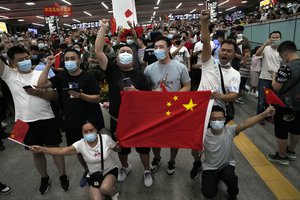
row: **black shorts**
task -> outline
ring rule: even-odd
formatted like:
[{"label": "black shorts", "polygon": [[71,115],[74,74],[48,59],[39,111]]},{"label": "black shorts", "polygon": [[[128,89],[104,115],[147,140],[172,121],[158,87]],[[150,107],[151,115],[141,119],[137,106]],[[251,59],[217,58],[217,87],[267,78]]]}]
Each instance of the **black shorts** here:
[{"label": "black shorts", "polygon": [[118,169],[119,168],[115,167],[106,174],[103,176],[101,172],[96,172],[91,175],[89,176],[91,177],[87,177],[87,181],[89,186],[91,187],[100,188],[101,185],[106,176],[110,174],[114,176],[117,180],[118,176]]},{"label": "black shorts", "polygon": [[[113,140],[116,141],[117,141],[116,136],[115,138],[115,133],[117,125],[117,122],[113,119],[111,117],[110,122],[111,126],[110,129],[111,135]],[[148,147],[137,147],[136,150],[139,154],[149,154],[151,149]],[[122,149],[119,153],[119,154],[124,155],[129,155],[131,152],[131,148],[122,148]]]},{"label": "black shorts", "polygon": [[297,111],[293,112],[293,111],[282,108],[276,108],[276,112],[274,118],[274,124],[275,136],[280,139],[288,139],[288,133],[292,134],[293,135],[300,135],[300,111]]},{"label": "black shorts", "polygon": [[25,137],[24,142],[26,145],[55,146],[59,145],[62,141],[62,136],[60,131],[58,121],[54,118],[50,118],[52,119],[40,120],[33,122],[28,122],[29,125],[29,129]]},{"label": "black shorts", "polygon": [[66,137],[67,145],[67,146],[71,146],[74,143],[82,139],[83,138],[82,129],[80,128],[76,128],[78,129],[74,128],[73,129],[71,128],[65,128]]}]

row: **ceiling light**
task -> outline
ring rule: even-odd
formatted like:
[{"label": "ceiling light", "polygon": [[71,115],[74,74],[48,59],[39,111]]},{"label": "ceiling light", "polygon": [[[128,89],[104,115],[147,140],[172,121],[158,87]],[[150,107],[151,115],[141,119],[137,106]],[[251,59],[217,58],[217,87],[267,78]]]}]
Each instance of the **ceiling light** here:
[{"label": "ceiling light", "polygon": [[71,3],[69,1],[65,0],[60,0],[63,2],[69,5],[71,5]]},{"label": "ceiling light", "polygon": [[229,11],[236,8],[236,6],[234,6],[232,7],[225,10],[228,11]]},{"label": "ceiling light", "polygon": [[161,0],[157,0],[157,5],[159,5],[160,1]]},{"label": "ceiling light", "polygon": [[33,2],[28,2],[24,4],[31,6],[36,4]]},{"label": "ceiling light", "polygon": [[37,23],[32,23],[33,25],[40,26],[45,26],[45,25]]},{"label": "ceiling light", "polygon": [[0,18],[9,19],[9,17],[0,15]]},{"label": "ceiling light", "polygon": [[176,8],[177,9],[183,4],[181,3],[179,3]]},{"label": "ceiling light", "polygon": [[240,3],[244,4],[248,2],[247,1],[243,1]]},{"label": "ceiling light", "polygon": [[35,16],[40,19],[44,19],[44,17],[40,16]]},{"label": "ceiling light", "polygon": [[154,7],[154,9],[159,9],[159,7]]},{"label": "ceiling light", "polygon": [[156,14],[155,10],[153,13],[153,16],[157,15]]},{"label": "ceiling light", "polygon": [[217,12],[220,14],[223,12],[221,11]]},{"label": "ceiling light", "polygon": [[72,20],[76,22],[81,23],[79,20],[73,19]]},{"label": "ceiling light", "polygon": [[113,13],[113,11],[108,11],[108,13]]},{"label": "ceiling light", "polygon": [[10,11],[11,9],[4,7],[0,6],[0,9],[6,10]]},{"label": "ceiling light", "polygon": [[22,22],[25,21],[24,19],[20,19],[16,21]]},{"label": "ceiling light", "polygon": [[224,5],[225,4],[229,2],[229,0],[227,0],[223,2],[218,4],[218,6]]},{"label": "ceiling light", "polygon": [[193,9],[193,10],[189,12],[192,13],[196,11],[196,9]]},{"label": "ceiling light", "polygon": [[100,3],[104,6],[102,7],[106,7],[104,8],[109,9],[107,5],[103,2]]},{"label": "ceiling light", "polygon": [[160,16],[159,18],[160,22],[162,20]]},{"label": "ceiling light", "polygon": [[198,6],[203,6],[204,4],[203,3],[199,3]]},{"label": "ceiling light", "polygon": [[92,16],[92,14],[86,11],[84,11],[85,14],[91,16]]}]

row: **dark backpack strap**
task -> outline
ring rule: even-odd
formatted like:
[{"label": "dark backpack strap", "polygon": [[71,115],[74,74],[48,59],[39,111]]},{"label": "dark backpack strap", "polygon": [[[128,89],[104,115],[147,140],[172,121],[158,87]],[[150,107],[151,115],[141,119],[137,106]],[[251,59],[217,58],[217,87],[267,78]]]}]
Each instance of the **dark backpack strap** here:
[{"label": "dark backpack strap", "polygon": [[222,71],[220,65],[218,65],[221,79],[221,83],[223,94],[226,94],[226,90],[225,89],[223,76]]},{"label": "dark backpack strap", "polygon": [[104,162],[103,149],[103,145],[102,136],[100,132],[99,137],[100,137],[100,141],[101,155],[101,170],[103,174],[104,171]]}]

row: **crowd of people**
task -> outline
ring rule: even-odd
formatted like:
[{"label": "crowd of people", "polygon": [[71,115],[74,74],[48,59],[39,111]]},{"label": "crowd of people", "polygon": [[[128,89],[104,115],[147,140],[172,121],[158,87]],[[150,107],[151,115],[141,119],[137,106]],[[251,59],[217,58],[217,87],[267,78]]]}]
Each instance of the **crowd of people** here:
[{"label": "crowd of people", "polygon": [[[130,31],[124,35],[121,28],[117,34],[111,33],[108,20],[104,19],[100,21],[101,27],[97,29],[62,31],[58,34],[46,35],[39,37],[28,32],[14,37],[8,34],[2,35],[0,48],[1,106],[1,119],[0,150],[5,150],[1,140],[8,136],[2,126],[10,116],[28,123],[30,127],[24,142],[33,153],[33,163],[41,178],[40,193],[45,194],[49,188],[51,179],[47,171],[47,161],[44,154],[51,154],[56,167],[60,175],[59,179],[63,190],[68,191],[70,186],[65,167],[64,155],[76,155],[83,168],[83,174],[79,182],[82,187],[88,183],[91,199],[102,199],[106,195],[111,196],[113,200],[121,198],[116,188],[116,182],[123,182],[134,167],[127,161],[132,149],[119,147],[116,131],[121,100],[120,91],[127,90],[162,91],[162,84],[169,91],[191,91],[211,90],[215,100],[210,119],[210,125],[205,136],[203,152],[192,150],[191,154],[194,159],[190,177],[196,179],[202,170],[202,192],[205,197],[212,198],[216,195],[219,181],[223,181],[228,188],[227,192],[230,199],[236,199],[238,194],[238,179],[234,172],[235,164],[233,153],[233,138],[242,131],[257,123],[264,125],[266,121],[273,123],[278,146],[277,152],[266,157],[271,161],[286,165],[296,159],[295,149],[300,139],[300,129],[299,124],[300,116],[299,107],[293,102],[288,102],[286,108],[268,106],[265,101],[264,88],[272,88],[280,95],[285,95],[284,101],[289,97],[287,94],[294,85],[299,85],[300,70],[299,69],[300,61],[295,44],[290,41],[281,42],[282,34],[278,31],[272,32],[264,44],[252,49],[250,43],[243,34],[244,28],[240,25],[231,28],[228,38],[223,25],[210,23],[210,11],[202,10],[199,22],[174,21],[168,25],[164,24],[143,28],[142,32],[138,34],[132,23],[128,21]],[[245,95],[252,95],[258,98],[257,115],[237,125],[226,125],[229,120],[229,108],[233,102],[245,104]],[[151,147],[136,148],[144,168],[144,186],[151,187],[154,183],[153,174],[158,170],[163,160],[160,153],[161,148],[152,148],[154,158],[150,161]],[[99,102],[109,102],[110,126],[110,135],[99,134],[104,124]],[[176,170],[176,157],[179,149],[171,149],[166,172],[168,177],[174,177]],[[117,168],[117,164],[111,159],[111,153],[118,152],[121,167]],[[0,182],[1,194],[9,193],[11,188]],[[66,135],[67,147],[59,147],[62,141],[62,131]],[[282,6],[276,3],[274,9]]]}]

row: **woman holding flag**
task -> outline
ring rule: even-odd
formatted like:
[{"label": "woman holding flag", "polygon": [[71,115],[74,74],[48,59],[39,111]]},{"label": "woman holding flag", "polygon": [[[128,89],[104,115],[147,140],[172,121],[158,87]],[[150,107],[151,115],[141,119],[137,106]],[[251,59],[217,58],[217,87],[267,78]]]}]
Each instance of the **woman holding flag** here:
[{"label": "woman holding flag", "polygon": [[108,135],[104,134],[97,134],[97,128],[94,123],[90,121],[85,121],[82,127],[83,140],[82,139],[67,147],[57,147],[51,148],[39,146],[35,145],[30,147],[31,151],[34,153],[44,153],[54,155],[73,155],[79,153],[81,153],[88,167],[89,171],[87,175],[87,179],[89,187],[90,198],[94,200],[100,200],[105,199],[105,195],[111,196],[112,200],[119,200],[119,194],[116,189],[116,182],[118,175],[118,169],[111,155],[112,150],[115,151],[119,151],[120,149],[117,143],[114,142]]}]

